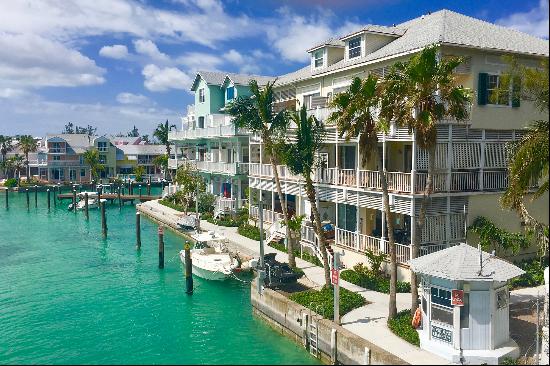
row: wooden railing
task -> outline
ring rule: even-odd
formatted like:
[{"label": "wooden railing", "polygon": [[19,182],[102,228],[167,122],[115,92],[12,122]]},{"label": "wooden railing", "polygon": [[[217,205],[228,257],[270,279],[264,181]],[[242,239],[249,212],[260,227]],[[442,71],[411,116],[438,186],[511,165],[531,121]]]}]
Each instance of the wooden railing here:
[{"label": "wooden railing", "polygon": [[[277,221],[283,221],[285,216],[281,213],[276,212],[268,209],[263,209],[263,218],[264,222],[270,223],[274,223]],[[251,206],[249,212],[250,216],[259,219],[259,211],[257,206]]]},{"label": "wooden railing", "polygon": [[411,173],[395,172],[386,172],[387,182],[388,186],[388,190],[392,191],[403,192],[411,192]]}]

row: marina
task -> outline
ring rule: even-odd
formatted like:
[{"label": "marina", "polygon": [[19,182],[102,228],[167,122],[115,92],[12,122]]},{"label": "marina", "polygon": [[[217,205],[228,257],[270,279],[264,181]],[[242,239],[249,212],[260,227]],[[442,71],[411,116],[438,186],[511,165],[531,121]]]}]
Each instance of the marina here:
[{"label": "marina", "polygon": [[201,363],[208,353],[208,364],[236,364],[315,364],[319,362],[299,346],[275,332],[260,320],[253,318],[250,302],[250,279],[220,281],[210,281],[195,277],[194,295],[186,295],[184,271],[178,256],[185,240],[169,231],[164,232],[165,266],[161,271],[157,265],[157,225],[146,219],[141,220],[141,250],[136,251],[134,230],[135,210],[134,206],[106,206],[110,233],[105,240],[101,234],[101,221],[98,211],[90,211],[90,220],[67,211],[65,205],[46,209],[46,192],[38,192],[39,207],[26,208],[25,195],[10,193],[10,207],[0,209],[0,327],[2,334],[0,345],[0,363],[117,363],[134,364]]}]

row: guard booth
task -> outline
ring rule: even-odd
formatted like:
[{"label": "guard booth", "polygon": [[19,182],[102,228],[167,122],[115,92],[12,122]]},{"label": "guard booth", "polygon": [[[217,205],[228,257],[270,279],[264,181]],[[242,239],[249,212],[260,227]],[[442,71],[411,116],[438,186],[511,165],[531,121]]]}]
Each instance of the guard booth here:
[{"label": "guard booth", "polygon": [[421,348],[445,358],[455,363],[472,364],[497,364],[505,357],[518,358],[519,348],[509,335],[509,293],[507,281],[524,273],[525,271],[506,261],[464,243],[458,245],[411,260],[410,267],[420,278],[421,324],[418,330]]}]

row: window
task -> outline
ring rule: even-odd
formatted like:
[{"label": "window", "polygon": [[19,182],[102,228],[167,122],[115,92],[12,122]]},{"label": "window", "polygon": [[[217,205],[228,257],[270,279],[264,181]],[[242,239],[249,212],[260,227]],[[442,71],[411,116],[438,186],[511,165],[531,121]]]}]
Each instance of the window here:
[{"label": "window", "polygon": [[508,292],[506,288],[499,290],[496,293],[496,297],[497,309],[501,309],[506,307],[508,304]]},{"label": "window", "polygon": [[204,124],[205,118],[204,116],[200,116],[199,118],[198,116],[198,127],[196,128],[204,128],[205,126]]},{"label": "window", "polygon": [[447,307],[451,308],[451,291],[435,287],[431,287],[431,300],[432,304],[436,304]]},{"label": "window", "polygon": [[313,98],[316,97],[320,96],[320,93],[313,93],[315,94],[305,95],[303,97],[304,105],[306,108],[307,109],[311,109],[312,107]]},{"label": "window", "polygon": [[451,291],[435,287],[431,287],[431,320],[450,325],[451,327],[453,324],[453,310],[451,304]]},{"label": "window", "polygon": [[460,323],[461,328],[469,328],[469,293],[464,292],[463,297],[463,304],[465,304],[461,307],[460,314]]},{"label": "window", "polygon": [[324,50],[322,49],[315,52],[314,53],[314,65],[317,69],[317,67],[322,67],[324,64]]},{"label": "window", "polygon": [[235,99],[234,98],[234,91],[235,91],[234,87],[228,87],[226,90],[226,99],[229,100]]},{"label": "window", "polygon": [[348,42],[348,57],[349,59],[357,57],[361,55],[361,37],[357,37],[352,39]]},{"label": "window", "polygon": [[499,75],[488,75],[487,82],[487,91],[488,99],[486,103],[496,105],[510,105],[510,92],[506,90],[501,90],[501,79]]},{"label": "window", "polygon": [[65,149],[64,148],[64,144],[60,142],[53,142],[51,146],[51,153],[63,153]]},{"label": "window", "polygon": [[84,164],[84,159],[83,155],[79,155],[79,161],[80,165]]},{"label": "window", "polygon": [[108,148],[107,143],[108,142],[98,142],[98,151],[102,152],[106,152]]},{"label": "window", "polygon": [[101,164],[105,164],[107,160],[106,155],[100,154],[99,157],[99,163]]},{"label": "window", "polygon": [[54,161],[60,161],[61,160],[59,155],[54,155],[53,158]]},{"label": "window", "polygon": [[201,103],[205,102],[205,92],[204,88],[200,88],[202,89],[199,89],[199,102]]},{"label": "window", "polygon": [[85,169],[80,169],[80,177],[85,177],[86,175],[86,173]]}]

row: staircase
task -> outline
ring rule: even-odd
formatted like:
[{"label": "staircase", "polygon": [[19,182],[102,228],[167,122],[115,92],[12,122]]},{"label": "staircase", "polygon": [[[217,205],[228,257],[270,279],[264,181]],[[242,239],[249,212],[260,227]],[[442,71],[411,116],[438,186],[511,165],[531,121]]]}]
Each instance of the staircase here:
[{"label": "staircase", "polygon": [[286,237],[286,233],[283,229],[281,223],[281,221],[275,221],[267,230],[268,237],[265,243],[267,245],[268,245],[272,242],[277,242]]},{"label": "staircase", "polygon": [[[302,237],[301,244],[306,247],[310,248],[321,262],[322,264],[323,260],[322,253],[319,247],[319,240],[317,235],[311,226],[307,227],[303,226],[302,229]],[[331,245],[327,241],[326,246],[326,250],[327,250],[329,266],[332,267],[334,252],[334,250]]]}]

